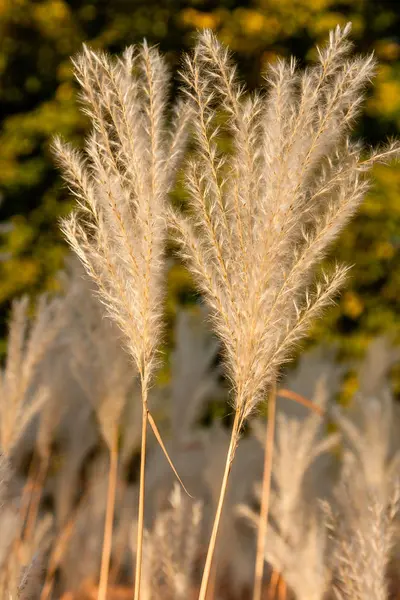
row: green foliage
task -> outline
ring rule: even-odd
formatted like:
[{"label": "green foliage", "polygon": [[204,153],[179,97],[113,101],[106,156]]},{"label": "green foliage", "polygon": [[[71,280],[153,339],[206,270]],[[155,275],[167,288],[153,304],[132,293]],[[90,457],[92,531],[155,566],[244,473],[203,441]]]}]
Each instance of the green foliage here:
[{"label": "green foliage", "polygon": [[[13,227],[5,228],[0,239],[0,303],[3,321],[11,298],[25,291],[32,293],[54,288],[54,275],[62,265],[65,246],[58,229],[58,219],[70,209],[71,201],[54,168],[49,150],[49,143],[56,132],[77,144],[81,143],[87,123],[79,112],[69,59],[85,41],[94,47],[117,52],[127,45],[147,37],[150,43],[159,43],[174,69],[177,65],[180,51],[190,46],[196,28],[211,27],[235,51],[242,75],[253,88],[258,82],[260,68],[277,56],[294,54],[303,60],[313,60],[313,43],[322,41],[332,26],[351,20],[357,50],[376,52],[380,65],[374,87],[369,96],[358,134],[372,143],[398,132],[400,125],[400,43],[398,35],[400,17],[392,1],[344,0],[339,3],[329,0],[222,0],[218,2],[189,0],[112,0],[0,0],[0,107],[2,124],[0,131],[0,180],[3,220]],[[338,341],[345,354],[361,354],[370,336],[387,331],[400,340],[400,324],[396,318],[400,285],[399,251],[400,241],[400,167],[376,167],[374,187],[353,225],[344,233],[332,254],[354,265],[350,282],[338,305],[315,330],[315,337]],[[174,267],[169,275],[167,323],[172,321],[175,302],[191,302],[195,297],[188,278],[180,268]]]}]

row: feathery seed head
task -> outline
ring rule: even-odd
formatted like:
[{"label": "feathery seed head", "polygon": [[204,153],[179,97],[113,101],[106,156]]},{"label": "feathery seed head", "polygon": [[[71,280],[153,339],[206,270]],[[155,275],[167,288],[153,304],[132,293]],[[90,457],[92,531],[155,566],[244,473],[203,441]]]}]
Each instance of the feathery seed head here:
[{"label": "feathery seed head", "polygon": [[[228,371],[235,391],[235,405],[243,421],[254,408],[276,377],[283,362],[287,360],[294,345],[304,336],[312,322],[332,300],[345,280],[347,269],[339,265],[315,283],[314,272],[329,246],[355,212],[368,188],[366,173],[377,160],[385,162],[399,153],[398,143],[361,160],[361,147],[348,140],[351,124],[359,110],[364,88],[375,70],[373,56],[349,58],[349,25],[332,31],[325,49],[318,49],[318,64],[300,73],[294,61],[278,61],[265,75],[269,93],[250,97],[237,80],[235,68],[227,51],[209,30],[202,33],[192,56],[186,57],[183,78],[187,101],[193,108],[193,127],[197,148],[185,171],[191,211],[189,218],[171,211],[171,227],[181,248],[181,253],[211,308],[214,325],[224,344]],[[226,128],[232,142],[232,151],[227,156],[221,152],[219,142],[221,128],[217,117],[221,111],[230,115]]]},{"label": "feathery seed head", "polygon": [[154,368],[161,321],[161,293],[164,265],[163,256],[166,230],[165,217],[165,203],[186,142],[188,118],[188,111],[180,103],[176,108],[172,132],[166,133],[166,112],[168,100],[168,73],[165,62],[156,49],[144,45],[128,48],[120,59],[114,60],[105,54],[95,52],[84,46],[82,53],[74,60],[75,75],[82,88],[81,97],[93,127],[86,144],[85,157],[58,139],[54,144],[54,150],[67,182],[78,203],[78,208],[62,225],[65,236],[98,287],[100,298],[124,334],[141,376],[147,382]]}]

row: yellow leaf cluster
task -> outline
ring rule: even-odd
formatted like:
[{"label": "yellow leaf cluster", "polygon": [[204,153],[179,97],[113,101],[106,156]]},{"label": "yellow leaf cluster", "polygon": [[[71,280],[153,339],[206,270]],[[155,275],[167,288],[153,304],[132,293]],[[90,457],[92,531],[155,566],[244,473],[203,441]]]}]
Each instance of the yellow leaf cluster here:
[{"label": "yellow leaf cluster", "polygon": [[197,10],[193,8],[187,8],[182,11],[181,15],[181,19],[182,23],[186,26],[192,27],[195,29],[216,29],[220,22],[220,15],[216,12],[204,12]]},{"label": "yellow leaf cluster", "polygon": [[353,291],[347,291],[343,296],[342,302],[342,306],[344,314],[354,319],[360,316],[364,309],[364,305],[359,295]]}]

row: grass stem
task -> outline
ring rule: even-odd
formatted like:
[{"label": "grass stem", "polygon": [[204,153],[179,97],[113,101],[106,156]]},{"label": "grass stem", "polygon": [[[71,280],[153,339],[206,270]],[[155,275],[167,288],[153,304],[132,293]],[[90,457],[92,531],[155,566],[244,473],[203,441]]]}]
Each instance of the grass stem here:
[{"label": "grass stem", "polygon": [[265,445],[263,478],[261,502],[258,530],[254,581],[253,600],[261,600],[262,590],[265,555],[266,535],[267,531],[270,496],[272,465],[274,444],[275,428],[276,400],[276,385],[274,384],[269,397],[268,408],[268,415],[266,441]]},{"label": "grass stem", "polygon": [[291,400],[299,404],[304,406],[319,415],[324,417],[324,410],[319,406],[300,394],[288,389],[282,388],[278,390],[277,395],[284,398]]},{"label": "grass stem", "polygon": [[279,572],[275,569],[273,569],[268,587],[268,591],[267,600],[275,600],[276,596],[276,593],[280,578],[280,576]]},{"label": "grass stem", "polygon": [[287,596],[287,586],[285,580],[284,580],[281,575],[279,580],[278,587],[278,600],[286,600]]},{"label": "grass stem", "polygon": [[235,419],[233,424],[230,442],[226,460],[224,473],[218,503],[217,509],[214,521],[206,558],[199,595],[199,600],[206,600],[211,571],[212,563],[215,550],[217,536],[219,528],[223,506],[226,494],[228,481],[239,438],[239,434],[242,422],[240,412],[236,411]]},{"label": "grass stem", "polygon": [[135,578],[134,600],[139,600],[140,596],[141,579],[143,544],[144,518],[145,490],[145,475],[146,453],[147,426],[148,420],[147,393],[147,388],[142,379],[142,422],[141,445],[140,481],[139,486],[138,528],[137,535],[136,557]]},{"label": "grass stem", "polygon": [[103,546],[99,585],[98,594],[98,600],[106,600],[112,543],[113,531],[113,525],[115,501],[118,469],[118,430],[116,425],[113,434],[112,445],[109,450],[110,456],[109,479],[108,483],[107,502],[104,532]]},{"label": "grass stem", "polygon": [[25,529],[23,537],[25,541],[31,540],[33,536],[39,511],[40,503],[49,466],[50,456],[48,452],[46,455],[39,458],[39,463],[36,476],[34,481],[29,508],[27,514]]}]

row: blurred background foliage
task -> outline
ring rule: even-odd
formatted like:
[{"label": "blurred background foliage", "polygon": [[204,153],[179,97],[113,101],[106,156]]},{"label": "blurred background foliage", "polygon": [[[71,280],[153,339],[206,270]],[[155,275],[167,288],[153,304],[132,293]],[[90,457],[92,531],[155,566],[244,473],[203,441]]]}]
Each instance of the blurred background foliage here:
[{"label": "blurred background foliage", "polygon": [[[242,76],[252,89],[260,83],[263,67],[278,56],[296,55],[304,64],[314,58],[314,44],[323,42],[329,29],[338,23],[353,22],[353,37],[357,51],[376,53],[380,64],[373,89],[369,93],[362,118],[355,133],[369,144],[398,134],[400,126],[400,8],[397,1],[357,0],[241,0],[198,1],[192,0],[0,0],[0,109],[1,113],[0,160],[1,227],[0,232],[0,335],[4,335],[4,326],[11,298],[24,292],[34,294],[55,288],[55,273],[61,268],[66,248],[58,229],[58,218],[71,209],[71,202],[52,161],[49,145],[56,132],[78,145],[82,143],[87,124],[79,109],[69,56],[77,52],[84,41],[93,47],[119,52],[127,45],[141,41],[145,37],[166,52],[172,68],[178,68],[180,51],[190,48],[195,30],[205,27],[213,28],[235,53]],[[386,332],[400,340],[399,296],[400,290],[400,165],[389,168],[376,167],[373,187],[360,213],[332,251],[332,257],[354,264],[351,279],[338,304],[315,330],[313,338],[337,342],[344,355],[360,355],[371,337]],[[191,302],[196,297],[188,277],[181,267],[175,265],[169,272],[168,317],[172,317],[179,303]]]}]

